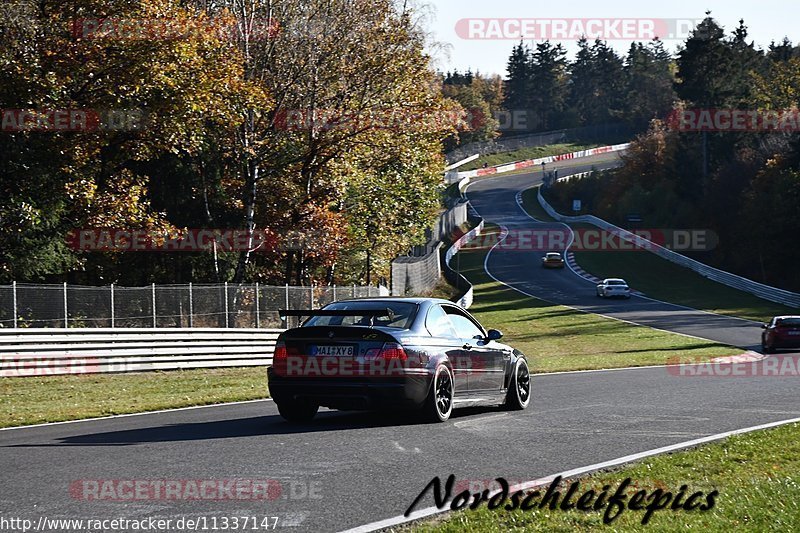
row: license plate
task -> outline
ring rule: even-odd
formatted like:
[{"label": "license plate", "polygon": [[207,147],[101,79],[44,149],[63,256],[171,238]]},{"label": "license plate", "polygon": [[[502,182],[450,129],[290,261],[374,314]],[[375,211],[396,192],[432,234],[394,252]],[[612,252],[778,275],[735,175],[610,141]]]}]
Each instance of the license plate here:
[{"label": "license plate", "polygon": [[338,345],[312,345],[310,351],[312,356],[327,356],[348,357],[352,357],[354,354],[354,346]]}]

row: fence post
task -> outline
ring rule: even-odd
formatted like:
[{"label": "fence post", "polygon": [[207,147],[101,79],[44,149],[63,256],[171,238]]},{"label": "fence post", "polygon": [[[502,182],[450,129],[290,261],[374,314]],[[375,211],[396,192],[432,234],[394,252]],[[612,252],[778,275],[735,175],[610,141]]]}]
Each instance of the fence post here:
[{"label": "fence post", "polygon": [[18,315],[17,302],[17,298],[16,281],[13,281],[12,284],[13,318],[13,328],[17,328]]},{"label": "fence post", "polygon": [[289,298],[289,286],[290,285],[286,284],[285,289],[285,306],[286,310],[289,310],[290,303]]},{"label": "fence post", "polygon": [[337,301],[336,300],[336,286],[334,283],[333,288],[333,302]]},{"label": "fence post", "polygon": [[151,283],[152,299],[152,322],[153,328],[157,328],[157,324],[156,301],[156,294],[155,283]]},{"label": "fence post", "polygon": [[68,328],[68,315],[67,292],[67,282],[63,282],[63,294],[64,316],[64,328]]},{"label": "fence post", "polygon": [[313,309],[314,305],[314,289],[313,282],[309,288],[310,290],[310,304],[309,309]]},{"label": "fence post", "polygon": [[352,298],[356,298],[356,286],[354,283],[352,286]]},{"label": "fence post", "polygon": [[189,327],[193,329],[193,287],[191,282],[190,282],[188,287],[189,293]]},{"label": "fence post", "polygon": [[111,328],[115,328],[115,311],[114,306],[115,308],[114,293],[114,285],[113,282],[110,286],[110,293],[111,315]]},{"label": "fence post", "polygon": [[260,283],[256,282],[255,287],[255,293],[256,315],[256,328],[260,328],[260,319],[259,288],[259,284]]},{"label": "fence post", "polygon": [[229,328],[229,316],[228,287],[228,282],[224,282],[224,290],[225,294],[224,294],[225,316],[225,328]]}]

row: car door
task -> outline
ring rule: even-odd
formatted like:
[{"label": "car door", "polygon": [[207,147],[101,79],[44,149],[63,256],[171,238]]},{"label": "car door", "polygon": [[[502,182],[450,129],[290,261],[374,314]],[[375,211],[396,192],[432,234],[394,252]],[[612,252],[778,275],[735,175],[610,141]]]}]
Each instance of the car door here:
[{"label": "car door", "polygon": [[466,359],[463,354],[461,339],[457,335],[446,312],[442,309],[441,305],[436,304],[430,307],[426,316],[425,325],[431,336],[431,347],[447,355],[453,368],[455,383],[454,394],[459,395],[468,391],[469,372]]},{"label": "car door", "polygon": [[484,329],[470,316],[454,306],[443,306],[458,336],[463,343],[462,347],[465,359],[471,368],[468,373],[469,390],[473,392],[478,391],[498,391],[503,388],[505,371],[505,354],[494,341],[486,341]]}]

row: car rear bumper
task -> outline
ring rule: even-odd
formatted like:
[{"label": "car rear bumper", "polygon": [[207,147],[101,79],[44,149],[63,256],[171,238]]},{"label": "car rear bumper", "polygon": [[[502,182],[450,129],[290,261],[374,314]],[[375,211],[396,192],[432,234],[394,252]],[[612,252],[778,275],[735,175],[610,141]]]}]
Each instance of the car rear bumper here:
[{"label": "car rear bumper", "polygon": [[772,340],[772,347],[780,349],[785,348],[800,348],[800,337],[792,337],[788,338],[776,338]]},{"label": "car rear bumper", "polygon": [[351,378],[335,378],[321,377],[313,378],[280,376],[269,367],[268,378],[270,395],[276,402],[307,401],[330,408],[343,410],[404,409],[413,409],[422,407],[430,389],[431,378],[427,375],[411,375],[403,377]]},{"label": "car rear bumper", "polygon": [[605,297],[612,298],[616,297],[621,298],[626,298],[630,297],[630,292],[623,292],[621,291],[617,292],[613,292],[605,291],[604,294]]}]

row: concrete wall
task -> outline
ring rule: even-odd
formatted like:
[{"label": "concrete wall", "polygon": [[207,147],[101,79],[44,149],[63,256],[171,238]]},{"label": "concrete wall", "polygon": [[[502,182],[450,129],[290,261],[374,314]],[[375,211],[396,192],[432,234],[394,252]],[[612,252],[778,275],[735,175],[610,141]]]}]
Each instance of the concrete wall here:
[{"label": "concrete wall", "polygon": [[392,296],[406,296],[423,294],[431,290],[437,283],[441,276],[440,250],[442,243],[438,242],[427,255],[419,257],[403,256],[396,259],[392,264]]}]

